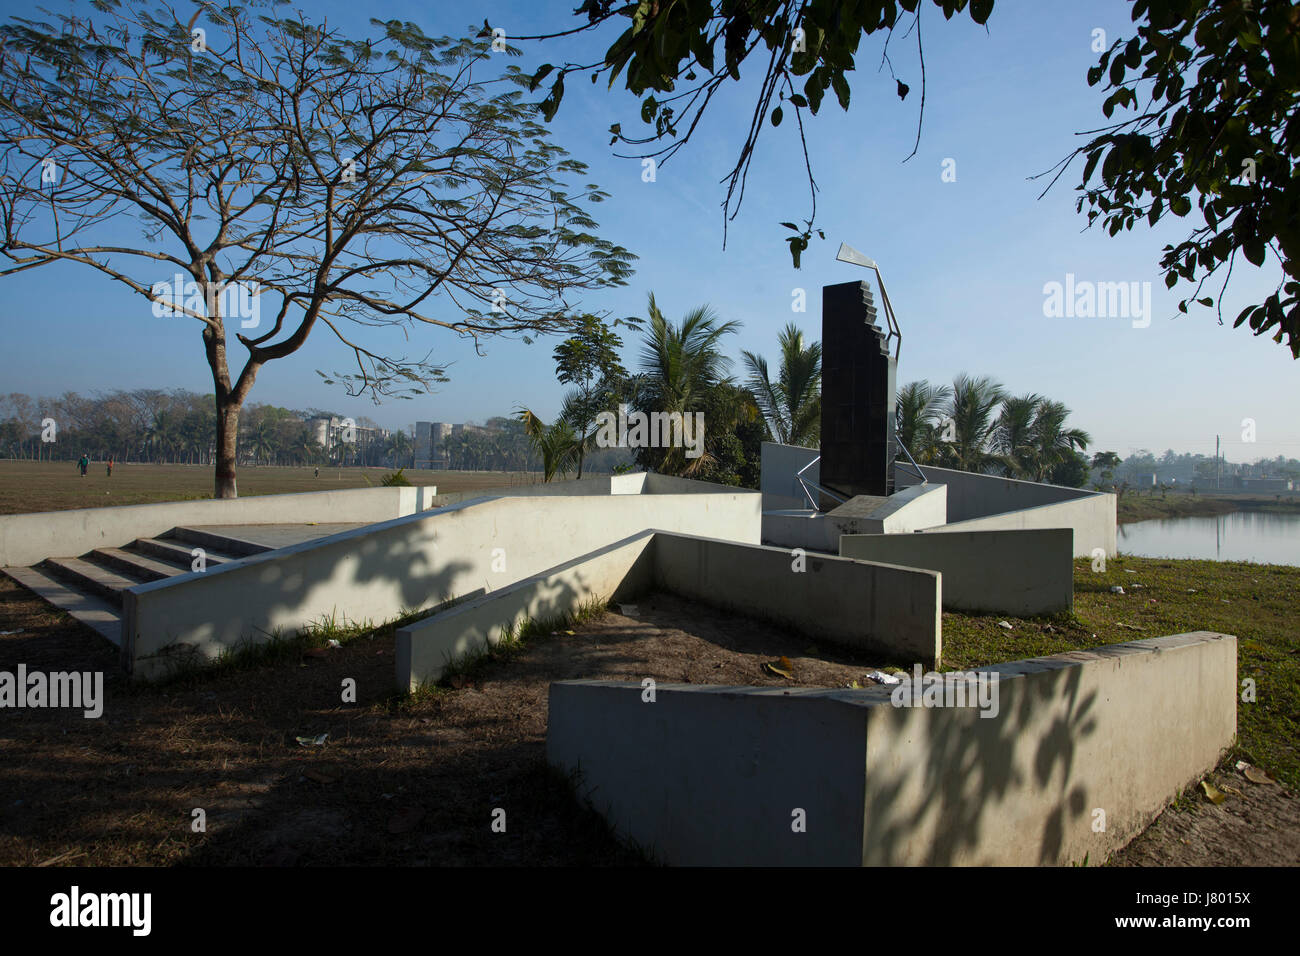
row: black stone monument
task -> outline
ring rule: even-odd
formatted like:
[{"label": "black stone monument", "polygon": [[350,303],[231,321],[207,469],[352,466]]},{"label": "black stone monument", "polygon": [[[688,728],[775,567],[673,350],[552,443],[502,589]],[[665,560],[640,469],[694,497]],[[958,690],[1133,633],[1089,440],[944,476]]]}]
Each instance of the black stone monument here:
[{"label": "black stone monument", "polygon": [[[896,360],[887,348],[887,333],[876,324],[877,314],[869,284],[863,280],[823,286],[821,453],[819,485],[847,500],[857,495],[886,496],[894,491]],[[834,508],[838,502],[823,496],[822,509]]]}]

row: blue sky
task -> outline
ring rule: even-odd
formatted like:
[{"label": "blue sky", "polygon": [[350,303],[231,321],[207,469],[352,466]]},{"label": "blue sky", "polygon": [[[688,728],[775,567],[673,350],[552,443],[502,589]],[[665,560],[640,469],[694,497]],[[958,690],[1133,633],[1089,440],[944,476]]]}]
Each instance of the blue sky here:
[{"label": "blue sky", "polygon": [[[1111,238],[1074,211],[1078,164],[1040,201],[1043,180],[1030,181],[1077,145],[1076,132],[1102,125],[1101,93],[1085,82],[1094,29],[1130,36],[1129,4],[1120,0],[999,0],[986,31],[963,16],[947,23],[928,3],[923,14],[927,78],[924,124],[918,155],[904,163],[915,137],[921,86],[913,39],[891,41],[890,59],[913,93],[899,102],[887,69],[879,73],[881,39],[864,39],[852,84],[852,109],[844,114],[830,96],[807,127],[818,185],[818,224],[828,239],[814,239],[798,272],[790,264],[779,223],[806,215],[807,188],[793,122],[764,131],[741,211],[722,250],[721,180],[734,162],[753,102],[753,80],[729,87],[710,109],[708,125],[647,184],[639,160],[615,158],[607,141],[611,122],[638,129],[638,102],[627,93],[573,80],[552,129],[558,142],[591,167],[589,177],[612,196],[592,209],[604,235],[640,256],[630,286],[586,297],[589,309],[643,315],[649,290],[671,318],[705,302],[745,326],[728,346],[775,356],[777,331],[793,318],[811,338],[819,338],[821,285],[870,277],[868,272],[833,259],[842,240],[878,261],[905,335],[898,379],[949,381],[959,372],[992,375],[1015,393],[1037,392],[1065,402],[1095,441],[1089,450],[1173,449],[1212,454],[1217,432],[1231,461],[1300,454],[1298,367],[1284,347],[1230,326],[1240,307],[1272,290],[1280,270],[1238,263],[1220,327],[1212,309],[1181,316],[1157,266],[1163,244],[1183,238],[1180,219]],[[52,266],[0,280],[0,390],[39,395],[139,387],[211,389],[196,324],[155,318],[129,291],[78,266]],[[347,367],[348,353],[321,328],[299,353],[264,368],[250,399],[296,408],[323,407],[397,427],[419,420],[480,421],[524,404],[549,419],[561,397],[550,353],[556,341],[488,341],[480,358],[469,344],[439,329],[418,329],[409,351],[449,363],[451,381],[431,396],[377,405],[324,385],[314,371]],[[460,33],[487,18],[514,36],[570,27],[573,2],[379,2],[361,5],[324,1],[301,5],[312,17],[364,35],[368,16],[415,21],[429,34]],[[1044,284],[1075,281],[1151,283],[1150,326],[1136,329],[1127,318],[1049,318],[1044,315]],[[526,55],[508,60],[529,71],[544,61],[591,60],[597,43],[521,43]],[[1241,443],[1244,418],[1256,422],[1256,443]],[[807,290],[807,312],[791,312],[796,288]],[[956,181],[942,181],[946,159],[955,161]],[[4,2],[4,19],[31,8]],[[634,366],[638,347],[629,340],[624,357]],[[139,229],[128,219],[122,235],[133,238]]]}]

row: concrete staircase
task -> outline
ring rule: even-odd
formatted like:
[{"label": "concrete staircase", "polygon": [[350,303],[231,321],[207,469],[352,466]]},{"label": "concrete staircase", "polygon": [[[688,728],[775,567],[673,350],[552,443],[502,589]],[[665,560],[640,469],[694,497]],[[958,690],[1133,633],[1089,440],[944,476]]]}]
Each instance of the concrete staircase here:
[{"label": "concrete staircase", "polygon": [[141,538],[121,547],[99,548],[77,557],[51,557],[32,567],[16,567],[0,569],[11,578],[121,647],[122,591],[133,586],[191,573],[194,548],[203,548],[206,566],[213,567],[273,549],[269,546],[218,532],[212,528],[178,527],[160,538]]}]

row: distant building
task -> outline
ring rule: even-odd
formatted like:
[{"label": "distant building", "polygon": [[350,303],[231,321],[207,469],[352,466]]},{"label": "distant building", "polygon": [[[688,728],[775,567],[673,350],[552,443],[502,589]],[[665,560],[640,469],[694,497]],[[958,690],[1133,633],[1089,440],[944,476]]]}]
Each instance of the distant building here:
[{"label": "distant building", "polygon": [[359,426],[351,419],[332,416],[322,416],[308,419],[306,423],[312,438],[332,457],[336,446],[343,444],[354,446],[348,456],[355,461],[368,460],[375,457],[374,452],[382,452],[391,434],[390,430],[382,428]]},{"label": "distant building", "polygon": [[414,463],[416,468],[431,469],[446,469],[448,465],[448,457],[445,446],[446,439],[462,426],[441,422],[418,421],[415,426]]},{"label": "distant building", "polygon": [[1233,484],[1242,490],[1252,492],[1289,492],[1295,489],[1293,479],[1277,477],[1244,478],[1236,477]]}]

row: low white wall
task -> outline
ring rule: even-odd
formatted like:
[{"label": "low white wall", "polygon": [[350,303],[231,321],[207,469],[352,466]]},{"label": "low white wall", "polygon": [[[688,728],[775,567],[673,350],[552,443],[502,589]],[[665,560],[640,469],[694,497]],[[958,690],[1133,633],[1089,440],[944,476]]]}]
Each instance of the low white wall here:
[{"label": "low white wall", "polygon": [[526,618],[545,619],[572,613],[591,600],[627,599],[654,588],[792,628],[800,633],[881,654],[885,661],[933,663],[941,651],[939,579],[933,572],[810,556],[803,571],[795,571],[787,551],[696,536],[655,531],[642,533],[411,624],[397,632],[397,685],[401,692],[440,678],[449,659],[497,643],[503,632]]},{"label": "low white wall", "polygon": [[[1074,530],[1074,556],[1090,557],[1096,548],[1103,548],[1110,557],[1116,556],[1116,496],[1112,494],[964,472],[922,465],[922,470],[929,482],[947,485],[948,523],[943,530],[993,530],[1038,529],[1069,527]],[[914,484],[919,480],[899,469],[896,476],[900,484]]]},{"label": "low white wall", "polygon": [[1090,497],[949,524],[940,528],[925,530],[922,534],[945,533],[956,531],[1052,529],[1066,527],[1073,529],[1073,557],[1091,557],[1095,549],[1104,549],[1108,557],[1116,556],[1117,539],[1115,495],[1099,494]]},{"label": "low white wall", "polygon": [[933,570],[942,574],[942,594],[944,610],[1031,616],[1067,611],[1073,608],[1073,530],[1067,529],[962,532],[946,530],[929,534],[844,535],[840,540],[840,554],[845,557]]},{"label": "low white wall", "polygon": [[876,563],[866,564],[832,555],[792,555],[789,550],[772,547],[755,547],[682,534],[659,536],[655,548],[656,585],[675,594],[783,625],[802,633],[882,655],[882,663],[909,663],[917,661],[932,667],[941,656],[941,580],[933,571]]},{"label": "low white wall", "polygon": [[478,499],[250,557],[237,562],[124,591],[123,664],[128,671],[146,678],[168,670],[174,657],[209,659],[243,643],[264,641],[277,631],[292,632],[333,613],[352,621],[379,621],[480,590],[492,591],[649,528],[704,532],[720,538],[758,543],[760,496],[752,491],[723,494],[568,496],[556,497],[518,496]]},{"label": "low white wall", "polygon": [[986,668],[997,677],[997,716],[985,717],[974,707],[894,707],[888,687],[857,691],[657,685],[654,703],[643,702],[639,683],[569,680],[551,684],[547,742],[548,762],[576,776],[578,790],[615,828],[663,862],[685,865],[1060,865],[1101,862],[1136,835],[1183,789],[1215,766],[1236,733],[1236,638],[1200,631]]},{"label": "low white wall", "polygon": [[632,597],[649,589],[653,581],[653,551],[656,534],[647,531],[496,591],[417,621],[396,632],[396,673],[398,690],[404,692],[438,680],[450,661],[499,643],[504,633],[529,620],[541,621],[569,616],[590,601]]},{"label": "low white wall", "polygon": [[368,488],[135,505],[0,516],[0,566],[29,566],[51,557],[78,556],[99,547],[119,547],[141,537],[155,537],[182,525],[336,522],[380,522],[415,513],[428,507],[437,492],[433,486]]}]

